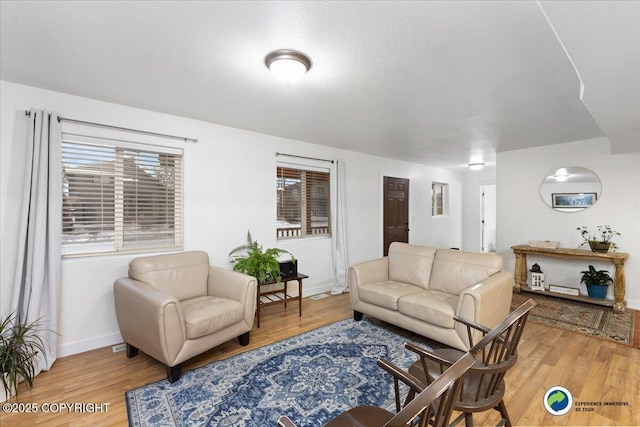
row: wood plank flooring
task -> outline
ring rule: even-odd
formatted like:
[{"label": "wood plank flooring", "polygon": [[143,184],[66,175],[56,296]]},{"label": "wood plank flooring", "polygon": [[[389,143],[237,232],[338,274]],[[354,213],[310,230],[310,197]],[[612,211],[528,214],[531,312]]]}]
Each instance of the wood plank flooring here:
[{"label": "wood plank flooring", "polygon": [[[507,376],[507,392],[505,400],[513,425],[528,426],[577,425],[581,426],[640,425],[640,350],[626,346],[535,323],[529,321],[519,348],[520,360]],[[20,384],[20,404],[38,404],[38,413],[0,413],[0,426],[127,426],[127,415],[124,394],[127,390],[164,379],[166,375],[164,366],[142,353],[132,359],[127,359],[123,352],[113,354],[109,347],[59,359],[50,371],[41,373],[36,379],[34,390],[26,390],[24,384]],[[308,298],[303,299],[303,317],[298,317],[297,303],[291,303],[286,309],[281,305],[266,307],[261,315],[261,328],[253,328],[249,346],[243,347],[233,340],[185,363],[184,370],[190,369],[352,316],[348,294],[315,300]],[[542,403],[544,393],[553,385],[562,385],[570,390],[576,402],[623,402],[629,406],[582,406],[583,411],[573,411],[564,416],[554,417],[544,410]],[[107,411],[89,413],[72,412],[54,405],[74,403],[108,404]],[[497,413],[490,411],[474,416],[475,425],[495,425],[498,421]],[[50,412],[43,412],[45,403],[52,403]]]}]

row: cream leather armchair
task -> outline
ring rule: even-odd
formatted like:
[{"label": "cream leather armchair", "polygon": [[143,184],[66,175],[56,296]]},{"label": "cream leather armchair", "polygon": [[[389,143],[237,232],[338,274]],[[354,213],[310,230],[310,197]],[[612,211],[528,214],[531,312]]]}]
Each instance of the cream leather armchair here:
[{"label": "cream leather armchair", "polygon": [[121,334],[127,346],[127,357],[135,357],[140,350],[167,366],[167,378],[171,383],[180,379],[182,362],[236,337],[241,345],[249,344],[249,332],[252,328],[256,306],[256,278],[210,265],[207,252],[194,251],[180,253],[137,258],[129,264],[129,277],[118,278],[114,284],[114,294],[116,314]]}]

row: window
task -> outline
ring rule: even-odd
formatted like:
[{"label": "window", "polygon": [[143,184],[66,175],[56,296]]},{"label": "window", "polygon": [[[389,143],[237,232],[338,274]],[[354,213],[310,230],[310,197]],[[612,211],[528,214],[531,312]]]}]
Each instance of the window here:
[{"label": "window", "polygon": [[62,149],[63,182],[62,219],[62,255],[135,252],[157,250],[182,249],[182,150],[82,136],[63,134]]},{"label": "window", "polygon": [[448,214],[448,184],[442,183],[432,182],[432,217],[436,217],[445,216]]},{"label": "window", "polygon": [[330,221],[330,175],[327,169],[302,169],[278,165],[276,169],[277,209],[277,223],[276,230],[277,238],[296,238],[308,236],[331,236]]}]

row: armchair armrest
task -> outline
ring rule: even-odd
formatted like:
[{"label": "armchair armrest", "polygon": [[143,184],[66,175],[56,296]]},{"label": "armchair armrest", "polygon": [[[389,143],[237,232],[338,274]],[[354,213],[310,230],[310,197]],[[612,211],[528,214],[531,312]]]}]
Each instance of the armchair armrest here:
[{"label": "armchair armrest", "polygon": [[295,423],[294,423],[286,416],[282,416],[278,419],[277,426],[280,427],[297,427]]},{"label": "armchair armrest", "polygon": [[160,361],[168,366],[172,366],[174,361],[186,339],[186,329],[179,302],[176,298],[142,282],[126,277],[115,280],[114,287],[114,296],[117,321],[124,341],[138,348],[150,356]]},{"label": "armchair armrest", "polygon": [[[414,398],[416,394],[422,392],[426,386],[424,383],[414,376],[398,367],[389,361],[384,359],[379,359],[377,364],[393,376],[394,380],[395,397],[396,405],[396,411],[398,412],[409,402]],[[409,392],[403,405],[400,404],[400,395],[399,382],[401,381],[410,388]]]},{"label": "armchair armrest", "polygon": [[214,266],[210,266],[207,286],[208,294],[214,296],[232,299],[238,301],[245,306],[244,317],[245,322],[251,327],[253,324],[256,307],[257,281],[255,277],[231,270]]},{"label": "armchair armrest", "polygon": [[[232,299],[237,301],[244,302],[247,298],[251,298],[255,299],[255,289],[257,285],[257,281],[255,277],[238,272],[232,270],[214,266],[210,266],[207,286],[208,294],[209,295]],[[251,292],[253,287],[253,292]]]},{"label": "armchair armrest", "polygon": [[439,364],[446,369],[448,367],[453,363],[447,359],[430,350],[420,347],[409,342],[405,343],[405,348],[419,355],[421,360],[423,361],[423,366],[426,359],[430,359],[435,362]]}]

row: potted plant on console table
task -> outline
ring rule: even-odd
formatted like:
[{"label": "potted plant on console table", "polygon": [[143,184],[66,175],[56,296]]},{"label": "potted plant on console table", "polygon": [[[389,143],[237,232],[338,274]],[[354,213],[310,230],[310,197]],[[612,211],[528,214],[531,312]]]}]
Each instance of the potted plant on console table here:
[{"label": "potted plant on console table", "polygon": [[260,285],[272,280],[280,284],[281,278],[280,265],[278,259],[281,255],[286,254],[290,255],[293,262],[295,262],[295,257],[289,252],[283,249],[275,248],[269,248],[263,251],[263,247],[253,240],[249,230],[247,236],[247,243],[232,250],[229,254],[232,260],[234,270],[255,277]]},{"label": "potted plant on console table", "polygon": [[610,276],[607,270],[596,270],[593,265],[589,265],[589,269],[581,272],[582,276],[581,283],[585,283],[589,297],[600,299],[604,299],[606,296],[608,286],[614,281]]},{"label": "potted plant on console table", "polygon": [[586,226],[578,227],[577,230],[580,231],[581,235],[584,240],[578,247],[588,244],[592,251],[605,253],[611,251],[615,252],[617,248],[617,245],[611,241],[614,236],[621,236],[619,232],[614,230],[608,225],[601,226],[599,225],[596,232],[591,233]]}]

